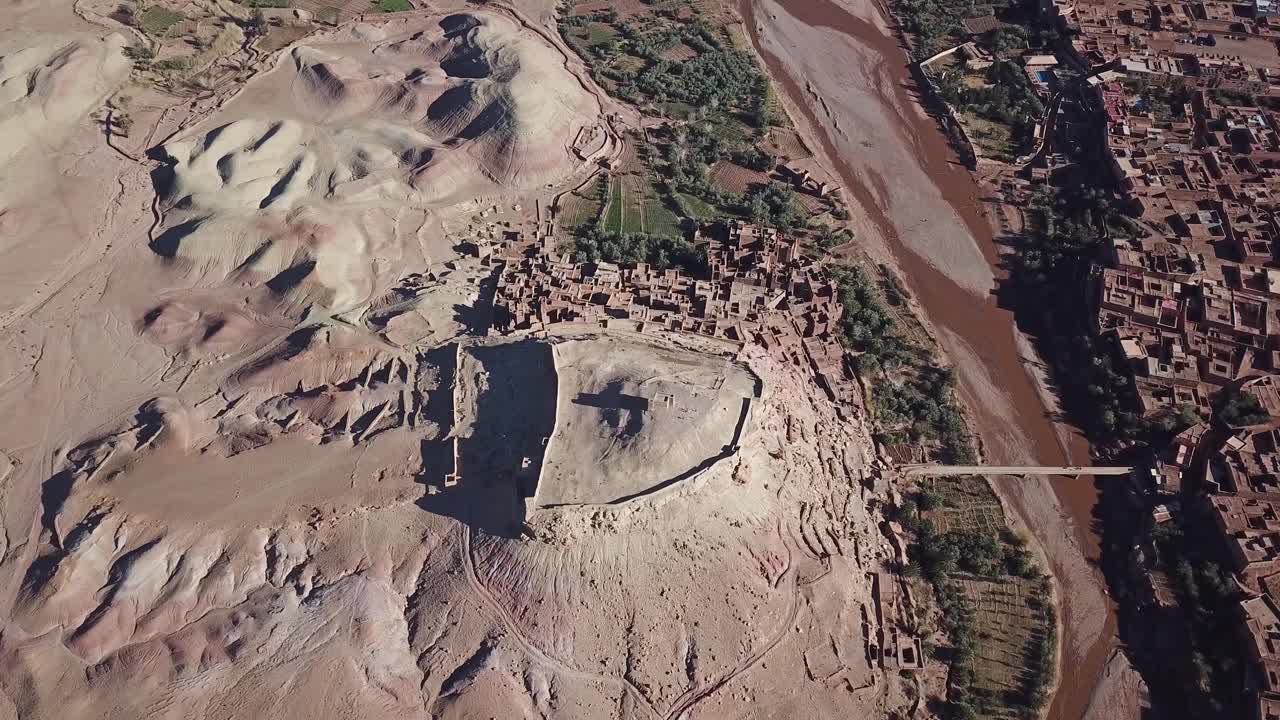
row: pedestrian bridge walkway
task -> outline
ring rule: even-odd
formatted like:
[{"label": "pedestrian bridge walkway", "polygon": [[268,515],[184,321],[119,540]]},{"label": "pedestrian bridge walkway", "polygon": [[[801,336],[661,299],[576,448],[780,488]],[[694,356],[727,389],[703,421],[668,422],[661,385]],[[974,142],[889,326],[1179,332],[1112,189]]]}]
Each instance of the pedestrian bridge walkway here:
[{"label": "pedestrian bridge walkway", "polygon": [[898,467],[905,476],[946,476],[969,475],[1060,475],[1077,476],[1126,475],[1132,472],[1132,467],[1110,466],[1020,466],[911,464]]}]

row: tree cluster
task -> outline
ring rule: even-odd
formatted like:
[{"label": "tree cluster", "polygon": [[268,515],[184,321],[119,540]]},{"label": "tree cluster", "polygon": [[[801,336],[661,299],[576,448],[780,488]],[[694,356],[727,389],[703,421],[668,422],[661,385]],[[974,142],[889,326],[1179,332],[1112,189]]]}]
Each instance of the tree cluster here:
[{"label": "tree cluster", "polygon": [[705,247],[697,247],[684,238],[644,233],[630,233],[604,232],[597,228],[592,228],[576,236],[573,242],[574,261],[583,263],[602,261],[623,264],[647,263],[658,271],[676,267],[696,275],[705,272],[707,264]]},{"label": "tree cluster", "polygon": [[[937,533],[931,522],[915,517],[916,507],[925,508],[927,495],[922,493],[889,513],[890,518],[898,520],[914,532],[914,539],[907,552],[911,560],[905,572],[923,576],[931,582],[943,614],[943,629],[952,645],[945,659],[949,662],[947,718],[970,718],[1000,714],[1001,706],[1020,709],[1026,717],[1035,717],[1047,702],[1056,662],[1057,638],[1052,606],[1045,601],[1049,593],[1048,583],[1031,558],[1023,539],[1005,528],[998,536],[989,531],[968,529]],[[956,571],[994,579],[1010,576],[1038,581],[1027,601],[1029,607],[1041,613],[1041,629],[1032,636],[1024,648],[1024,665],[1026,669],[1017,688],[998,693],[974,686],[981,634],[977,629],[977,615],[963,588],[951,578]]]},{"label": "tree cluster", "polygon": [[981,87],[971,87],[963,82],[961,73],[951,71],[938,79],[937,86],[942,97],[960,112],[972,112],[981,117],[1008,127],[1014,141],[1019,148],[1027,148],[1032,144],[1035,128],[1044,108],[1022,68],[1010,61],[998,60],[986,70],[986,84]]},{"label": "tree cluster", "polygon": [[1174,640],[1188,646],[1186,652],[1166,658],[1170,684],[1176,689],[1189,717],[1240,717],[1243,710],[1245,666],[1236,637],[1237,609],[1242,593],[1225,564],[1230,560],[1220,554],[1220,537],[1216,537],[1212,519],[1202,516],[1181,516],[1156,527],[1151,534],[1159,568],[1168,573],[1177,596],[1180,613],[1179,636]]},{"label": "tree cluster", "polygon": [[743,200],[743,210],[755,223],[785,229],[794,229],[803,221],[795,200],[795,192],[791,187],[777,182],[770,182],[764,185],[759,185],[748,191]]},{"label": "tree cluster", "polygon": [[[750,217],[755,199],[714,187],[709,170],[717,162],[730,158],[749,169],[770,170],[775,161],[746,136],[760,136],[775,119],[770,110],[769,80],[758,68],[753,55],[736,47],[723,28],[712,25],[696,11],[692,18],[680,17],[675,8],[663,7],[622,19],[613,9],[562,17],[559,28],[568,43],[586,60],[595,79],[620,98],[671,120],[666,130],[651,131],[660,151],[649,165],[661,178],[656,184],[670,206],[685,208],[680,194],[687,194],[737,216]],[[793,226],[800,216],[774,193],[761,196],[754,207],[764,217]],[[680,46],[693,51],[693,57],[681,60],[668,59],[669,51]]]},{"label": "tree cluster", "polygon": [[717,48],[685,61],[670,61],[659,58],[637,76],[636,84],[640,91],[656,102],[675,101],[697,106],[714,105],[734,107],[751,105],[751,95],[759,88],[759,73],[751,55],[742,50]]},{"label": "tree cluster", "polygon": [[941,368],[931,365],[921,365],[898,381],[889,380],[880,384],[873,392],[873,402],[877,419],[890,429],[881,435],[885,442],[937,443],[935,459],[943,463],[966,464],[975,461],[971,437],[964,417],[954,399],[954,373],[948,368]]},{"label": "tree cluster", "polygon": [[990,531],[967,529],[938,533],[929,520],[921,520],[915,524],[915,538],[908,550],[909,562],[907,573],[922,576],[934,583],[939,583],[949,575],[958,571],[986,577],[1014,576],[1032,578],[1040,575],[1022,540],[1013,534],[1014,542],[1006,542]]},{"label": "tree cluster", "polygon": [[1148,429],[1138,413],[1135,389],[1113,347],[1095,338],[1081,313],[1080,288],[1086,286],[1092,264],[1097,258],[1103,234],[1098,228],[1113,212],[1105,190],[1080,186],[1064,189],[1042,185],[1030,203],[1029,216],[1035,220],[1024,234],[1010,240],[1015,251],[1005,256],[1011,288],[1016,292],[1020,306],[1036,308],[1043,355],[1052,363],[1066,409],[1090,437],[1101,444],[1139,440]]},{"label": "tree cluster", "polygon": [[1126,83],[1130,91],[1139,97],[1143,109],[1154,114],[1160,121],[1181,120],[1186,118],[1185,105],[1190,102],[1191,96],[1190,90],[1181,81],[1171,81],[1163,83],[1152,82],[1143,76]]},{"label": "tree cluster", "polygon": [[899,0],[893,5],[902,22],[903,30],[917,38],[915,53],[916,59],[922,60],[945,48],[955,44],[962,35],[962,21],[973,12],[975,5],[946,0]]},{"label": "tree cluster", "polygon": [[900,333],[890,312],[883,303],[875,287],[859,266],[849,265],[833,269],[844,311],[841,323],[841,339],[845,346],[859,353],[856,363],[862,373],[880,372],[881,377],[872,390],[872,400],[877,419],[887,429],[881,437],[885,442],[932,441],[938,444],[937,458],[943,462],[966,463],[975,459],[972,439],[955,399],[953,371],[934,365],[925,353],[910,344]]},{"label": "tree cluster", "polygon": [[[593,63],[593,72],[614,81],[618,96],[633,102],[659,104],[675,101],[697,107],[733,108],[767,121],[768,83],[750,53],[733,47],[723,39],[723,35],[701,18],[677,23],[663,19],[662,13],[646,22],[636,20],[620,21],[616,12],[610,9],[587,14],[564,17],[560,22],[561,31],[571,45]],[[572,36],[570,30],[587,26],[593,23],[601,23],[616,29],[616,36],[602,39],[590,44]],[[697,53],[688,60],[668,60],[662,55],[681,43]],[[639,68],[618,64],[614,60],[626,56],[643,62]]]},{"label": "tree cluster", "polygon": [[1230,388],[1220,393],[1216,417],[1230,427],[1241,427],[1260,424],[1266,422],[1270,417],[1256,396],[1246,391]]},{"label": "tree cluster", "polygon": [[715,121],[698,119],[677,127],[671,132],[669,141],[662,148],[667,178],[677,190],[704,197],[713,192],[708,175],[710,166],[722,159],[732,151],[726,138],[727,133],[721,132]]},{"label": "tree cluster", "polygon": [[732,158],[735,163],[752,170],[764,172],[773,171],[776,161],[773,156],[754,146],[737,150],[732,153]]}]

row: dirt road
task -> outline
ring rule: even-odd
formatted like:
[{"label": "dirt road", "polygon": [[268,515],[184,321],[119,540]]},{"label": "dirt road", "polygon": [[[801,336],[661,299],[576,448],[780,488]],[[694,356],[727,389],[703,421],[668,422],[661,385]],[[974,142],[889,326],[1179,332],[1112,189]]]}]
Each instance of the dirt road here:
[{"label": "dirt road", "polygon": [[[1077,435],[1054,422],[1031,370],[1041,364],[1015,329],[1012,313],[997,306],[993,292],[1000,265],[991,225],[983,213],[984,194],[951,151],[943,134],[917,103],[906,53],[894,37],[882,12],[868,0],[743,0],[742,10],[752,39],[816,153],[840,176],[854,207],[854,227],[860,245],[876,259],[898,268],[959,374],[961,396],[974,415],[988,463],[1070,465],[1088,463],[1087,445]],[[1114,643],[1115,617],[1100,574],[1090,562],[1098,555],[1098,540],[1091,528],[1097,489],[1088,481],[997,478],[994,485],[1017,522],[1030,531],[1046,556],[1058,586],[1063,621],[1062,680],[1049,717],[1074,720],[1081,716]]]},{"label": "dirt road", "polygon": [[750,653],[722,673],[694,684],[676,700],[666,713],[660,712],[637,686],[624,677],[589,672],[578,669],[540,649],[524,632],[520,624],[489,590],[477,572],[471,545],[473,530],[464,523],[459,523],[457,533],[467,581],[480,604],[496,617],[513,639],[532,660],[559,674],[592,683],[598,683],[617,687],[630,696],[635,705],[643,709],[648,716],[665,720],[677,720],[694,707],[739,676],[756,666],[773,649],[793,631],[800,604],[799,586],[794,566],[788,559],[787,570],[779,581],[786,584],[789,601],[787,611],[771,633]]},{"label": "dirt road", "polygon": [[626,678],[584,671],[546,653],[528,638],[520,624],[511,614],[492,594],[477,573],[471,546],[472,529],[464,523],[458,523],[458,537],[467,581],[480,604],[496,617],[512,638],[532,660],[561,675],[591,683],[597,683],[617,687],[630,696],[636,706],[644,709],[646,714],[654,719],[664,717],[640,690]]}]

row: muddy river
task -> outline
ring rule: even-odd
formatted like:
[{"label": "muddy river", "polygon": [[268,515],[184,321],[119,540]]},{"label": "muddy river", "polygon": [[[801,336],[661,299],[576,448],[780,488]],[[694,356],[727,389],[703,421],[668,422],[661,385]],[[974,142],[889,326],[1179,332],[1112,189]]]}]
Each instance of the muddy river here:
[{"label": "muddy river", "polygon": [[[753,43],[793,108],[797,109],[863,214],[863,239],[881,243],[937,331],[938,338],[957,367],[961,393],[973,413],[989,463],[1087,464],[1088,446],[1078,434],[1053,421],[1030,369],[1038,362],[1016,330],[1012,313],[998,306],[992,292],[1000,274],[995,233],[983,210],[983,195],[976,181],[958,161],[942,131],[919,108],[905,50],[888,28],[883,11],[869,4],[841,6],[832,0],[740,0]],[[1095,563],[1100,547],[1091,516],[1098,496],[1092,480],[996,478],[997,490],[1024,526],[1037,537],[1059,584],[1063,624],[1062,679],[1048,717],[1072,720],[1082,717],[1115,640],[1115,615]]]}]

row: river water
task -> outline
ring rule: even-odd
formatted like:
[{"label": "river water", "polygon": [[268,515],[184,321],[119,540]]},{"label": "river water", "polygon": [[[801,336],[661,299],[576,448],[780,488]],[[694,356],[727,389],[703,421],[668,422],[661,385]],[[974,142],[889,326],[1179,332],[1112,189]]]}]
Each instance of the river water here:
[{"label": "river water", "polygon": [[[951,272],[945,249],[934,251],[905,224],[893,197],[904,193],[901,187],[886,193],[884,176],[907,176],[874,164],[872,153],[886,152],[882,142],[859,152],[850,142],[858,136],[859,104],[878,103],[932,187],[918,188],[923,196],[939,196],[950,208],[950,223],[962,225],[986,265],[988,285],[1001,275],[993,228],[983,212],[983,191],[957,158],[935,121],[918,111],[906,50],[881,24],[854,14],[829,0],[766,0],[741,0],[740,8],[753,43],[793,107],[801,111],[852,197],[872,223],[957,368],[961,395],[972,412],[988,463],[1088,464],[1088,446],[1081,437],[1055,422],[1026,366],[1036,361],[1016,332],[1012,313],[998,306],[991,287],[975,292],[974,273]],[[1060,685],[1048,715],[1056,720],[1075,720],[1083,715],[1115,641],[1115,614],[1096,564],[1100,546],[1092,516],[1098,493],[1090,480],[995,478],[995,484],[1004,501],[1039,540],[1059,585],[1063,623]],[[837,67],[857,63],[856,53],[878,55],[877,80],[867,83],[862,94],[847,104],[852,122],[840,123],[841,110],[833,98],[842,90],[830,84],[824,97],[822,63]],[[803,38],[793,48],[778,53],[781,32],[780,9],[786,13],[793,37]],[[802,67],[804,54],[820,59]],[[804,51],[812,43],[822,43],[821,50]]]}]

